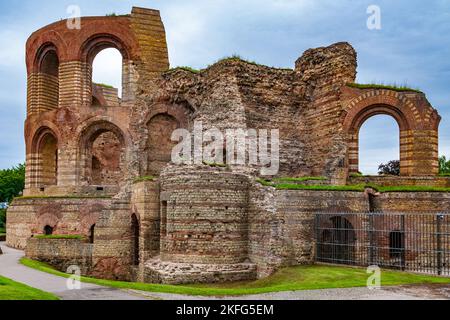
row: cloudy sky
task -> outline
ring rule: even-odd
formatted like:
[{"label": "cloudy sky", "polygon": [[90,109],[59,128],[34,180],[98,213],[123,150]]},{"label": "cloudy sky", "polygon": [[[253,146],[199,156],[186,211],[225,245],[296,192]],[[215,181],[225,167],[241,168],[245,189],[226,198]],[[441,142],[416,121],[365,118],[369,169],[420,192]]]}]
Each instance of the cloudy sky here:
[{"label": "cloudy sky", "polygon": [[[343,0],[188,0],[119,1],[115,0],[70,0],[11,1],[1,0],[0,5],[0,38],[2,42],[0,51],[0,168],[6,168],[24,161],[23,125],[26,109],[26,73],[24,59],[24,46],[27,38],[35,30],[50,23],[68,17],[67,9],[69,5],[79,5],[83,16],[130,13],[132,5],[160,9],[166,28],[172,66],[191,66],[195,68],[202,68],[225,56],[236,54],[259,63],[279,67],[293,67],[295,60],[308,48],[328,45],[340,41],[349,41],[358,51],[358,82],[363,83],[405,84],[422,90],[443,118],[440,129],[440,153],[450,156],[450,0],[409,1]],[[361,131],[361,171],[365,173],[375,173],[379,163],[398,158],[398,127],[394,120],[384,115],[368,119]],[[97,58],[95,81],[115,84],[120,83],[120,70],[111,66],[119,59],[112,50]],[[368,30],[367,25],[367,8],[371,5],[378,5],[381,10],[381,30]]]}]

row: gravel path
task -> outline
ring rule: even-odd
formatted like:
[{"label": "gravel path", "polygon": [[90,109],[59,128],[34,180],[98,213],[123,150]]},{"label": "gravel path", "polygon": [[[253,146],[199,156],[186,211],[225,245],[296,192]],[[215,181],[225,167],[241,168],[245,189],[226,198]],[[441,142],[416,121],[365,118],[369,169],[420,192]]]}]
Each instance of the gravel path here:
[{"label": "gravel path", "polygon": [[8,248],[1,242],[0,244],[4,254],[0,256],[0,275],[56,295],[64,300],[220,300],[342,300],[428,300],[441,299],[450,300],[450,285],[430,285],[385,287],[379,290],[370,290],[366,288],[331,289],[284,292],[272,293],[235,297],[217,298],[146,292],[131,290],[123,290],[82,283],[82,290],[68,290],[66,284],[67,279],[28,268],[19,263],[20,258],[24,256],[24,252]]}]

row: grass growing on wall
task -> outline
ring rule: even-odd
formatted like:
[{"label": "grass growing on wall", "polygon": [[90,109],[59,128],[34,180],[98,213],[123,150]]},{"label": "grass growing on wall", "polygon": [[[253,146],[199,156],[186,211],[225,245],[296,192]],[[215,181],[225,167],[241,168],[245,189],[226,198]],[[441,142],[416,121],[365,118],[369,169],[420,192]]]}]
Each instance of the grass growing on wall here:
[{"label": "grass growing on wall", "polygon": [[377,191],[382,193],[397,192],[443,192],[445,193],[450,192],[450,188],[444,187],[420,186],[380,186],[372,184],[344,185],[340,186],[330,185],[306,185],[280,182],[280,181],[276,179],[272,181],[260,179],[255,180],[263,186],[273,187],[279,190],[301,190],[324,191],[346,191],[363,192],[367,188],[371,188]]},{"label": "grass growing on wall", "polygon": [[52,294],[39,290],[0,276],[0,300],[53,300],[59,300],[59,298]]},{"label": "grass growing on wall", "polygon": [[[313,266],[300,266],[281,269],[273,275],[267,278],[254,281],[248,281],[232,283],[218,284],[176,285],[167,285],[136,283],[96,279],[87,277],[82,277],[81,281],[87,283],[91,283],[108,287],[123,289],[131,289],[152,292],[206,296],[234,296],[275,292],[303,290],[308,290],[332,288],[339,288],[362,287],[366,286],[367,276],[366,269],[362,268],[317,265]],[[401,272],[384,270],[382,273],[382,286],[413,284],[427,284],[438,283],[443,284],[450,283],[450,278],[446,278],[423,275],[412,274]],[[34,261],[26,258],[22,258],[21,263],[26,266],[40,271],[67,278],[69,275],[58,271],[44,263]]]},{"label": "grass growing on wall", "polygon": [[360,89],[384,89],[391,90],[399,92],[411,92],[421,93],[423,92],[418,89],[409,87],[410,86],[405,85],[401,85],[393,84],[389,85],[381,84],[368,84],[349,83],[347,86]]},{"label": "grass growing on wall", "polygon": [[153,176],[144,176],[142,177],[136,178],[134,181],[134,183],[146,182],[150,182],[155,180],[155,177]]}]

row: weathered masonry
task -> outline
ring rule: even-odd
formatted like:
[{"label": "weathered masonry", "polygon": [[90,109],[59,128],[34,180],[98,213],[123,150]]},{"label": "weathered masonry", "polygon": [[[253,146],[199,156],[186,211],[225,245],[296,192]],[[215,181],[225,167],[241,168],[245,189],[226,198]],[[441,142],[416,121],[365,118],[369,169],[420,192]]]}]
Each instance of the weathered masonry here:
[{"label": "weathered masonry", "polygon": [[[251,279],[265,276],[283,266],[310,263],[314,260],[314,213],[322,210],[368,211],[375,198],[380,210],[427,211],[436,212],[449,209],[449,196],[445,193],[391,193],[290,190],[279,190],[259,184],[254,169],[240,166],[179,166],[171,164],[172,132],[180,127],[191,131],[195,121],[202,121],[205,128],[279,129],[281,141],[279,177],[325,176],[324,184],[345,185],[358,170],[358,133],[361,126],[372,115],[387,114],[398,122],[401,139],[401,177],[393,178],[401,184],[450,186],[448,178],[438,178],[438,127],[440,118],[423,93],[375,88],[362,89],[348,85],[355,82],[357,63],[356,51],[347,43],[338,43],[328,47],[307,50],[297,61],[294,69],[278,69],[254,64],[235,58],[223,60],[200,72],[193,72],[182,68],[170,69],[165,30],[158,11],[134,7],[130,15],[81,18],[81,30],[68,30],[65,21],[56,22],[33,33],[27,43],[28,97],[25,131],[26,149],[26,189],[22,198],[17,198],[8,211],[7,244],[12,247],[25,249],[29,257],[49,262],[63,270],[74,263],[82,266],[82,273],[104,278],[166,283],[207,282]],[[123,56],[122,98],[117,97],[117,89],[94,84],[92,80],[92,63],[97,54],[107,48],[116,48]],[[56,235],[79,235],[83,238],[59,240]],[[376,178],[379,185],[392,184],[392,178]],[[36,237],[43,234],[54,235],[56,239]]]}]

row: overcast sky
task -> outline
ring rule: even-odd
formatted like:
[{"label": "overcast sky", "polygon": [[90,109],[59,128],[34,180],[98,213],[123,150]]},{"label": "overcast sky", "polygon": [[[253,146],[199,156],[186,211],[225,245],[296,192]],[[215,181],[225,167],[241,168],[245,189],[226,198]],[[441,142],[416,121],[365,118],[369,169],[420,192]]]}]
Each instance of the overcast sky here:
[{"label": "overcast sky", "polygon": [[[79,5],[83,16],[130,13],[132,5],[160,9],[166,27],[171,65],[202,68],[222,57],[237,54],[247,59],[271,66],[284,67],[293,67],[296,59],[308,48],[328,45],[340,41],[349,41],[358,52],[358,82],[365,83],[405,84],[422,90],[443,118],[440,128],[440,153],[450,156],[450,0],[411,1],[317,0],[161,0],[148,1],[102,0],[92,1],[40,0],[4,1],[0,1],[0,38],[2,42],[0,49],[0,168],[6,168],[24,161],[23,125],[26,109],[26,73],[24,59],[24,48],[26,40],[33,31],[52,22],[69,17],[66,11],[69,5]],[[398,126],[394,120],[386,116],[377,116],[367,121],[361,131],[361,172],[375,174],[379,163],[399,158],[398,137]],[[113,68],[114,62],[121,58],[107,51],[103,56],[103,63],[97,59],[95,81],[116,85],[120,82],[120,70]],[[381,9],[381,30],[368,30],[366,23],[368,18],[367,9],[369,5],[378,5]]]}]

